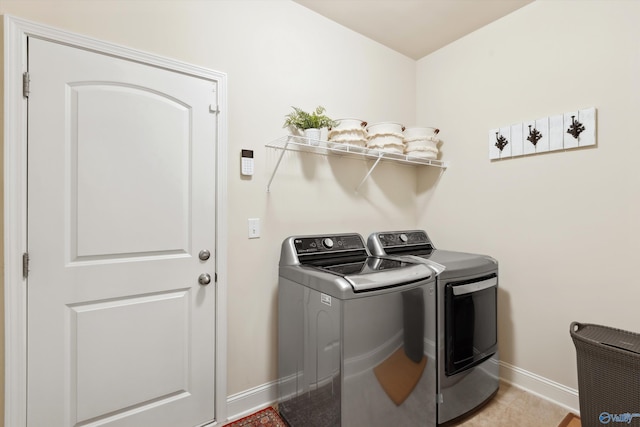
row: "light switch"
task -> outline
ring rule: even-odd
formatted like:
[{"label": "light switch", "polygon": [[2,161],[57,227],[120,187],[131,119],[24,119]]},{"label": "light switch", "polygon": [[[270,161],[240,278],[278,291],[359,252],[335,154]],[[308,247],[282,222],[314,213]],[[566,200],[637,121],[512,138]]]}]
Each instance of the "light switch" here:
[{"label": "light switch", "polygon": [[252,239],[253,238],[259,238],[260,236],[260,219],[258,218],[249,218],[248,221],[248,238]]}]

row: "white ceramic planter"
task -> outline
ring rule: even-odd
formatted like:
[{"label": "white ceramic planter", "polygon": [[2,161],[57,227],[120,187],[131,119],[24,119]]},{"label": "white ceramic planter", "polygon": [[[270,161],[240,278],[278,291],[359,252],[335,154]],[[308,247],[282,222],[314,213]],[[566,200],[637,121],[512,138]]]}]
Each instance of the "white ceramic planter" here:
[{"label": "white ceramic planter", "polygon": [[321,130],[319,129],[305,129],[303,132],[305,137],[309,139],[309,143],[312,145],[319,145],[319,141],[321,137]]}]

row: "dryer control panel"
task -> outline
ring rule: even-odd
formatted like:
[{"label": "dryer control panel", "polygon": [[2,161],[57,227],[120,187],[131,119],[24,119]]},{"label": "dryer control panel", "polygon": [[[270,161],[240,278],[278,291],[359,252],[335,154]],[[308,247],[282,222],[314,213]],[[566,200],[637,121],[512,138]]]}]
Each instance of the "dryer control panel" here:
[{"label": "dryer control panel", "polygon": [[380,233],[377,235],[380,242],[383,247],[406,245],[425,244],[429,244],[431,243],[425,232],[421,231],[406,231],[402,232]]},{"label": "dryer control panel", "polygon": [[369,237],[367,241],[368,248],[373,255],[381,256],[388,255],[419,255],[429,254],[435,249],[428,236],[424,230],[407,230],[405,231],[392,231],[372,233]]}]

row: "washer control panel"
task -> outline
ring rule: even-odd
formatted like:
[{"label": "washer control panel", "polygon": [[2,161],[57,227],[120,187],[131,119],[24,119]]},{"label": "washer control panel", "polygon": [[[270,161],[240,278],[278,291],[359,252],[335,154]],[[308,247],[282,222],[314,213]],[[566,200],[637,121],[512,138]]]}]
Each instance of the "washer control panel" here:
[{"label": "washer control panel", "polygon": [[303,254],[329,252],[351,250],[361,250],[365,248],[364,242],[361,236],[357,234],[353,234],[351,235],[343,235],[316,237],[301,237],[294,240],[295,249],[297,254]]},{"label": "washer control panel", "polygon": [[381,245],[385,247],[421,244],[429,244],[431,243],[425,232],[421,231],[406,231],[404,232],[400,232],[380,233],[377,235]]}]

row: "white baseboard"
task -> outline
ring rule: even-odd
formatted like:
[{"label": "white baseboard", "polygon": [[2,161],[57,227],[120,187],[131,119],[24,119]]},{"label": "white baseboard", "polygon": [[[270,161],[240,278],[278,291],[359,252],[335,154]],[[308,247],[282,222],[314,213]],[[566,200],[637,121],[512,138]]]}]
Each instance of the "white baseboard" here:
[{"label": "white baseboard", "polygon": [[274,381],[231,395],[227,397],[227,410],[228,418],[226,422],[231,422],[249,415],[259,410],[272,405],[277,402],[277,381]]},{"label": "white baseboard", "polygon": [[578,391],[523,369],[502,361],[500,361],[500,378],[506,382],[549,401],[563,407],[572,412],[579,414],[579,408]]},{"label": "white baseboard", "polygon": [[[578,391],[500,360],[500,378],[510,384],[565,408],[569,411],[579,414]],[[241,418],[273,404],[277,402],[277,381],[273,381],[227,397],[227,410],[228,418],[226,422],[231,422]]]}]

